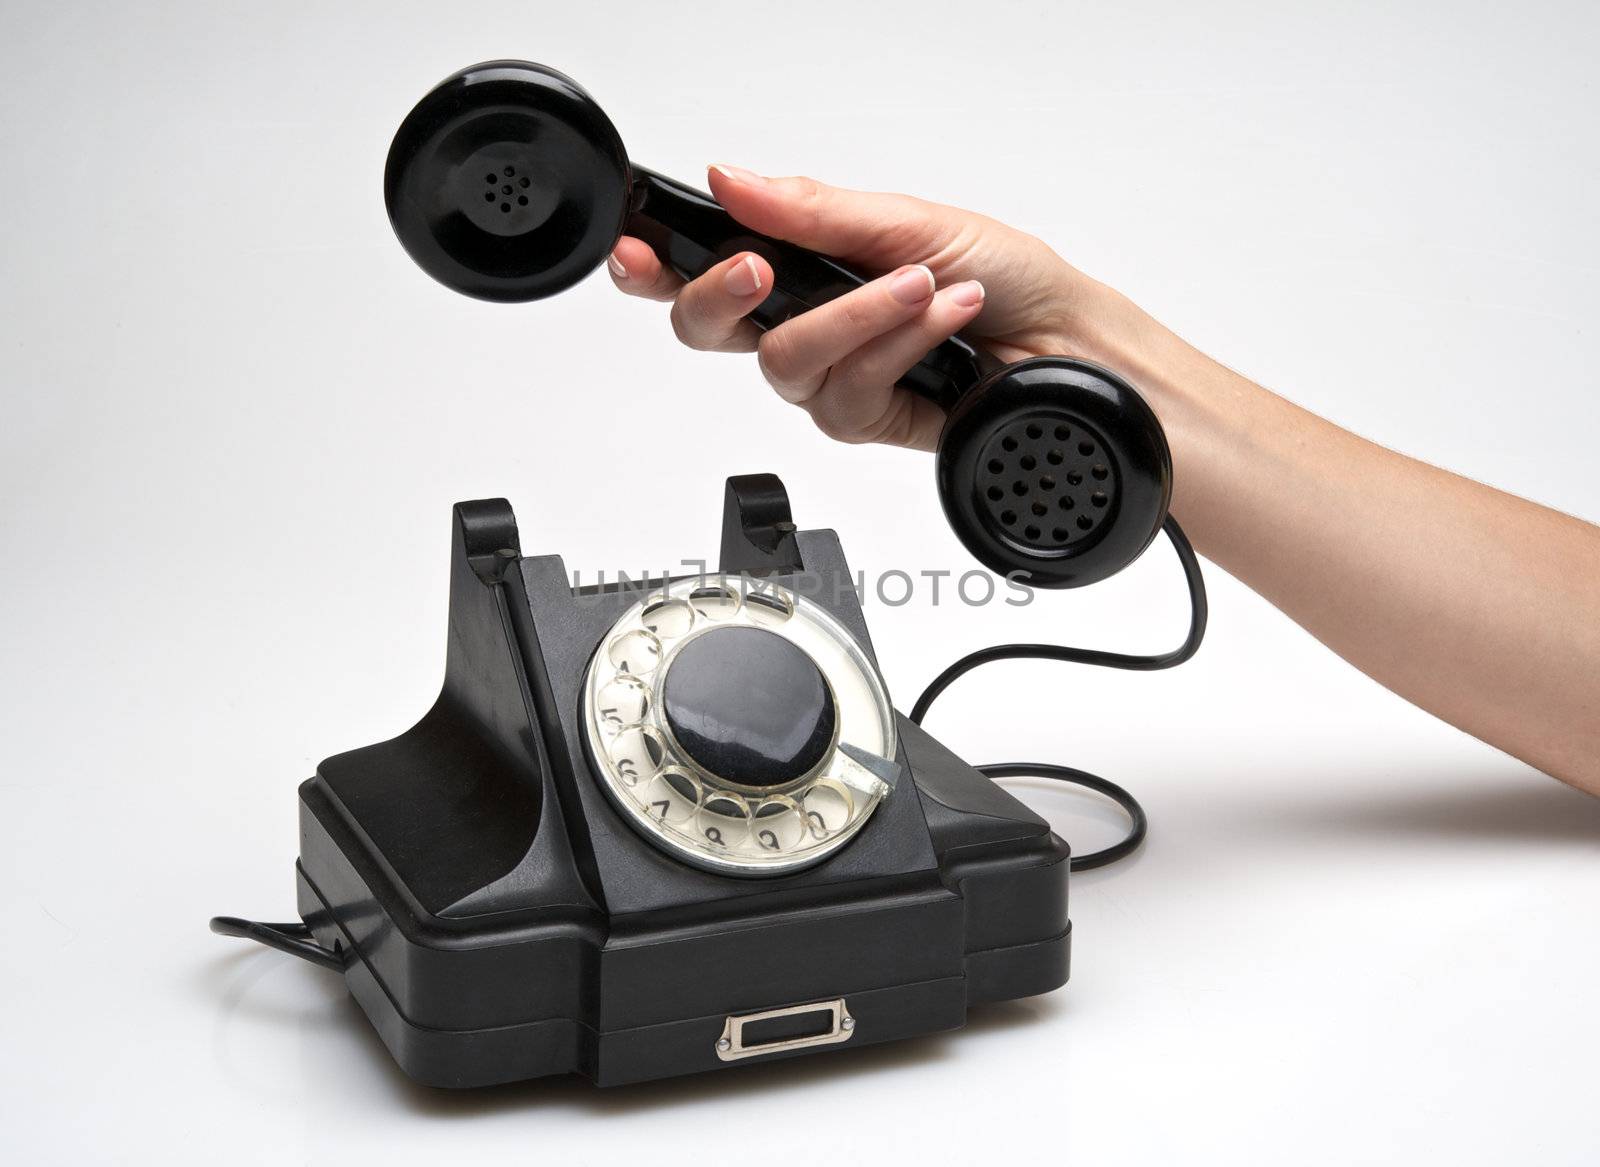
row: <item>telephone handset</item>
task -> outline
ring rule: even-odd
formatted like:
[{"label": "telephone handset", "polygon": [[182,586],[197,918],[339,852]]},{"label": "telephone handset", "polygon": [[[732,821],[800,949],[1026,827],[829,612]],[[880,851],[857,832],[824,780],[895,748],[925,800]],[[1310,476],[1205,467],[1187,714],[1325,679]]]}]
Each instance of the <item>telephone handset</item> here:
[{"label": "telephone handset", "polygon": [[[602,265],[623,233],[642,237],[678,275],[692,277],[739,250],[754,250],[772,261],[776,287],[749,317],[764,330],[861,285],[865,277],[841,262],[753,232],[734,221],[710,196],[630,162],[618,132],[593,98],[570,77],[533,62],[500,59],[461,69],[429,92],[403,121],[391,144],[383,180],[389,218],[404,248],[425,271],[446,286],[485,300],[527,302],[562,292]],[[967,549],[990,569],[1042,587],[1075,587],[1105,579],[1138,558],[1162,528],[1171,497],[1171,457],[1159,420],[1137,391],[1112,371],[1064,355],[1032,358],[1007,365],[966,339],[952,338],[931,349],[899,382],[948,410],[936,460],[936,483],[947,519]]]}]

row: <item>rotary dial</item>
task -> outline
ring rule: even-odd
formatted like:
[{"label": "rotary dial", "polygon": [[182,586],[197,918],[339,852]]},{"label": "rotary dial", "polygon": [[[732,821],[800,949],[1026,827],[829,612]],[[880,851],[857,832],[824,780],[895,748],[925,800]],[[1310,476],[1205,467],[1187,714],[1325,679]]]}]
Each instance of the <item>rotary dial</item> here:
[{"label": "rotary dial", "polygon": [[793,592],[763,581],[697,577],[672,583],[629,609],[604,637],[590,665],[583,693],[589,752],[604,790],[631,824],[651,842],[693,865],[725,873],[756,876],[784,874],[814,864],[847,843],[892,789],[897,775],[894,715],[877,671],[847,630],[817,605]]}]

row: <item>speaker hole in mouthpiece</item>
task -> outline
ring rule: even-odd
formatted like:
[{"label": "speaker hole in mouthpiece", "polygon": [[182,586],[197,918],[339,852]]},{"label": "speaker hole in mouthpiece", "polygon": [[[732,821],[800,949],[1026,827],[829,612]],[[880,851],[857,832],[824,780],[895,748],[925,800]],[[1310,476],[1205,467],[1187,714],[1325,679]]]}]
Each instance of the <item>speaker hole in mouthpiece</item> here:
[{"label": "speaker hole in mouthpiece", "polygon": [[1078,450],[1081,455],[1086,457],[1092,455],[1094,451],[1094,446],[1092,442],[1084,441],[1079,443]]},{"label": "speaker hole in mouthpiece", "polygon": [[1108,468],[1102,464],[1097,464],[1090,469],[1093,477],[1098,480],[1103,480],[1107,478],[1109,473]]},{"label": "speaker hole in mouthpiece", "polygon": [[1015,512],[1007,510],[1001,513],[1001,518],[1002,522],[1007,525],[1014,525],[1017,521],[1018,517]]},{"label": "speaker hole in mouthpiece", "polygon": [[1040,426],[1036,424],[1029,424],[1025,430],[1027,437],[1034,440],[1039,439],[1042,435],[1042,430]]},{"label": "speaker hole in mouthpiece", "polygon": [[485,181],[490,184],[496,183],[496,176],[492,173],[485,175]]},{"label": "speaker hole in mouthpiece", "polygon": [[1094,507],[1098,508],[1102,508],[1106,506],[1108,502],[1108,497],[1103,491],[1095,491],[1091,497],[1091,502]]},{"label": "speaker hole in mouthpiece", "polygon": [[509,203],[503,203],[499,206],[502,213],[508,213],[511,208]]},{"label": "speaker hole in mouthpiece", "polygon": [[513,193],[513,186],[506,184],[501,187],[501,193],[504,195],[509,195]]},{"label": "speaker hole in mouthpiece", "polygon": [[504,177],[511,177],[515,174],[514,167],[508,165],[503,170]]},{"label": "speaker hole in mouthpiece", "polygon": [[1002,489],[998,487],[990,487],[986,492],[989,499],[996,502],[1001,501],[1004,497],[1004,493]]},{"label": "speaker hole in mouthpiece", "polygon": [[519,185],[523,188],[528,188],[530,184],[530,179],[525,176],[518,180]]},{"label": "speaker hole in mouthpiece", "polygon": [[1009,436],[1002,438],[1001,445],[1006,452],[1014,452],[1018,447],[1018,443],[1016,439]]},{"label": "speaker hole in mouthpiece", "polygon": [[493,203],[495,200],[495,196],[493,192],[486,192],[484,197],[487,202]]},{"label": "speaker hole in mouthpiece", "polygon": [[1024,532],[1027,538],[1031,540],[1037,540],[1040,536],[1040,528],[1031,525],[1026,527]]},{"label": "speaker hole in mouthpiece", "polygon": [[1021,468],[1025,471],[1031,471],[1035,469],[1037,464],[1035,459],[1030,455],[1025,455],[1020,461]]},{"label": "speaker hole in mouthpiece", "polygon": [[1093,521],[1088,515],[1080,515],[1077,520],[1077,525],[1080,530],[1088,531],[1093,525]]},{"label": "speaker hole in mouthpiece", "polygon": [[517,201],[520,206],[527,206],[529,202],[528,197],[524,195],[519,195]]},{"label": "speaker hole in mouthpiece", "polygon": [[998,459],[993,459],[988,462],[987,467],[988,471],[993,474],[999,474],[1003,472],[1004,468],[1004,463]]}]

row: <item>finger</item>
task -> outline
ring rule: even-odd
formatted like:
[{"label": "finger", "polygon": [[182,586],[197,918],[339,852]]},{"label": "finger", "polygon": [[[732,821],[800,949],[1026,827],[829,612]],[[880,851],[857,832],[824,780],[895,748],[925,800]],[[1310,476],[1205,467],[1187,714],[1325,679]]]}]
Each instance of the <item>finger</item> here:
[{"label": "finger", "polygon": [[829,437],[849,443],[879,442],[933,449],[944,414],[930,402],[894,385],[927,351],[973,321],[982,310],[984,295],[982,285],[973,280],[942,289],[927,307],[913,319],[861,346],[832,367],[822,387],[804,404],[817,426]]},{"label": "finger", "polygon": [[920,313],[934,296],[934,275],[926,265],[909,265],[799,315],[761,337],[758,348],[763,373],[780,395],[795,405],[804,402],[822,386],[830,367],[857,349]]},{"label": "finger", "polygon": [[804,177],[768,178],[738,167],[717,165],[708,172],[711,189],[718,202],[740,222],[760,232],[833,256],[847,257],[885,269],[914,256],[931,257],[956,239],[964,219],[970,222],[971,216],[951,208],[903,195],[862,192],[832,187]]},{"label": "finger", "polygon": [[741,252],[715,265],[683,287],[674,303],[671,316],[674,330],[680,341],[691,348],[707,351],[749,352],[756,349],[760,332],[745,316],[772,292],[773,270],[766,260],[749,252]]},{"label": "finger", "polygon": [[638,239],[624,236],[618,242],[606,264],[616,286],[628,294],[659,301],[672,300],[684,285],[684,281],[664,266],[649,245]]}]

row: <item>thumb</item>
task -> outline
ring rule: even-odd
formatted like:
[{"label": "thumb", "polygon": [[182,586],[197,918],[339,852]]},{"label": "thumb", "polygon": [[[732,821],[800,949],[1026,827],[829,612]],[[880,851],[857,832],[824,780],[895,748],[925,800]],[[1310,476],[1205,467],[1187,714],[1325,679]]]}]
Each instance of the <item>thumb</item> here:
[{"label": "thumb", "polygon": [[734,166],[717,165],[710,168],[709,179],[714,198],[739,222],[759,232],[831,256],[885,269],[927,258],[954,239],[959,230],[959,211],[904,195],[861,192],[832,187],[804,177],[768,178]]}]

